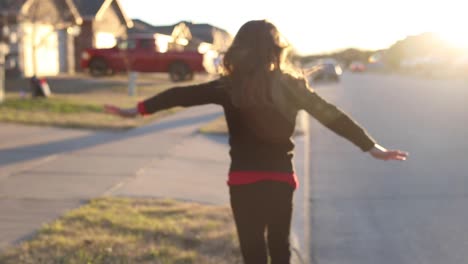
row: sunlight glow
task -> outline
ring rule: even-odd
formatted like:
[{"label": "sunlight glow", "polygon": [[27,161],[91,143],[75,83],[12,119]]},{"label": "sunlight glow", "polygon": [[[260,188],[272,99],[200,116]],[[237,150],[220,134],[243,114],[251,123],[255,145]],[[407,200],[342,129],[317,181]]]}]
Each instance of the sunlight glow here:
[{"label": "sunlight glow", "polygon": [[189,43],[189,41],[185,38],[177,38],[175,41],[176,43],[183,46],[187,46]]},{"label": "sunlight glow", "polygon": [[156,44],[158,51],[159,52],[164,53],[168,51],[169,43],[172,42],[172,37],[167,35],[161,34],[155,34]]},{"label": "sunlight glow", "polygon": [[96,34],[95,41],[95,47],[98,48],[110,48],[116,45],[117,42],[115,36],[111,33],[103,32],[99,32]]},{"label": "sunlight glow", "polygon": [[[448,40],[458,46],[468,46],[468,36],[464,27],[468,24],[468,16],[466,16],[466,1],[454,0],[411,0],[384,0],[380,1],[362,0],[345,1],[341,0],[314,1],[304,0],[290,0],[283,4],[274,4],[270,1],[262,0],[254,1],[238,0],[235,5],[230,5],[228,13],[216,0],[183,1],[185,8],[181,9],[178,2],[159,2],[148,0],[139,0],[140,5],[130,0],[120,0],[130,17],[142,19],[154,25],[164,25],[173,24],[183,20],[192,21],[196,23],[208,23],[222,28],[234,35],[243,23],[255,19],[269,19],[275,24],[300,54],[310,54],[335,51],[351,47],[365,49],[384,49],[407,36],[420,34],[426,32],[435,32],[440,33]],[[154,16],[154,10],[177,10],[177,12],[161,12]]]},{"label": "sunlight glow", "polygon": [[468,34],[457,32],[448,31],[448,32],[439,33],[439,34],[443,39],[447,41],[451,44],[458,48],[468,49]]}]

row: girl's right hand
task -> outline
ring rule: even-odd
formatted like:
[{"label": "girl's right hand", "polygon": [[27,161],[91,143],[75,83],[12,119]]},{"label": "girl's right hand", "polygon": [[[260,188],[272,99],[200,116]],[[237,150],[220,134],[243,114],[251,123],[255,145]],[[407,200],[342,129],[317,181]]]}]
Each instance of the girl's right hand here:
[{"label": "girl's right hand", "polygon": [[104,105],[104,112],[109,114],[127,118],[134,118],[138,116],[138,111],[136,107],[124,109],[113,105]]},{"label": "girl's right hand", "polygon": [[319,71],[323,70],[324,67],[321,65],[316,65],[314,66],[309,68],[305,68],[302,70],[303,74],[305,77],[309,77],[313,76],[319,72]]}]

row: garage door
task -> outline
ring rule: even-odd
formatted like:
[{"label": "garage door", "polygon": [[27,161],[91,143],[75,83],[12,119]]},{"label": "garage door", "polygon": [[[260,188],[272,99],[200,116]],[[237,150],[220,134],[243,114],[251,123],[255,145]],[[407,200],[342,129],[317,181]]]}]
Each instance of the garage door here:
[{"label": "garage door", "polygon": [[[23,67],[25,76],[30,77],[36,72],[36,75],[41,76],[51,76],[59,74],[59,54],[58,35],[52,26],[46,25],[39,25],[33,26],[30,24],[25,24],[23,27],[23,39],[22,43],[23,51]],[[33,48],[33,43],[37,44],[35,50]],[[36,40],[33,42],[33,37]]]}]

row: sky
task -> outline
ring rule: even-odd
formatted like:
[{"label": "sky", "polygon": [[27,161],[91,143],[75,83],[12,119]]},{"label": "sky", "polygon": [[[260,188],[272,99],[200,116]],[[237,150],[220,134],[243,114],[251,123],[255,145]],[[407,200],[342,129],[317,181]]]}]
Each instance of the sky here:
[{"label": "sky", "polygon": [[409,35],[419,34],[425,32],[434,32],[438,33],[447,40],[460,47],[468,47],[468,2],[464,0],[446,0],[440,1],[424,0],[319,0],[290,0],[286,1],[276,0],[239,0],[233,1],[211,0],[188,0],[168,1],[146,0],[119,0],[129,17],[140,19],[154,25],[164,25],[173,24],[182,20],[187,20],[196,23],[208,23],[226,30],[234,35],[245,22],[256,19],[267,19],[273,22],[300,54],[304,55],[335,51],[350,48],[369,49],[373,50],[387,48],[398,40],[402,39]]}]

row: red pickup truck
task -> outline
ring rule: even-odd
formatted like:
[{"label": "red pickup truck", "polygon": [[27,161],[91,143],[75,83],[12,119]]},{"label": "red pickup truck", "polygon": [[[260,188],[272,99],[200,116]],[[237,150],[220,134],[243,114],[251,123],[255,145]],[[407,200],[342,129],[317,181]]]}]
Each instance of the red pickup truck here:
[{"label": "red pickup truck", "polygon": [[81,62],[81,67],[86,70],[89,70],[90,74],[94,76],[102,76],[111,73],[125,71],[150,72],[168,72],[172,81],[180,81],[193,79],[194,72],[206,72],[203,65],[204,55],[196,51],[182,51],[168,50],[169,41],[165,38],[158,39],[157,35],[143,36],[136,36],[123,40],[119,41],[115,47],[107,49],[99,49],[91,48],[87,49],[82,53]]}]

